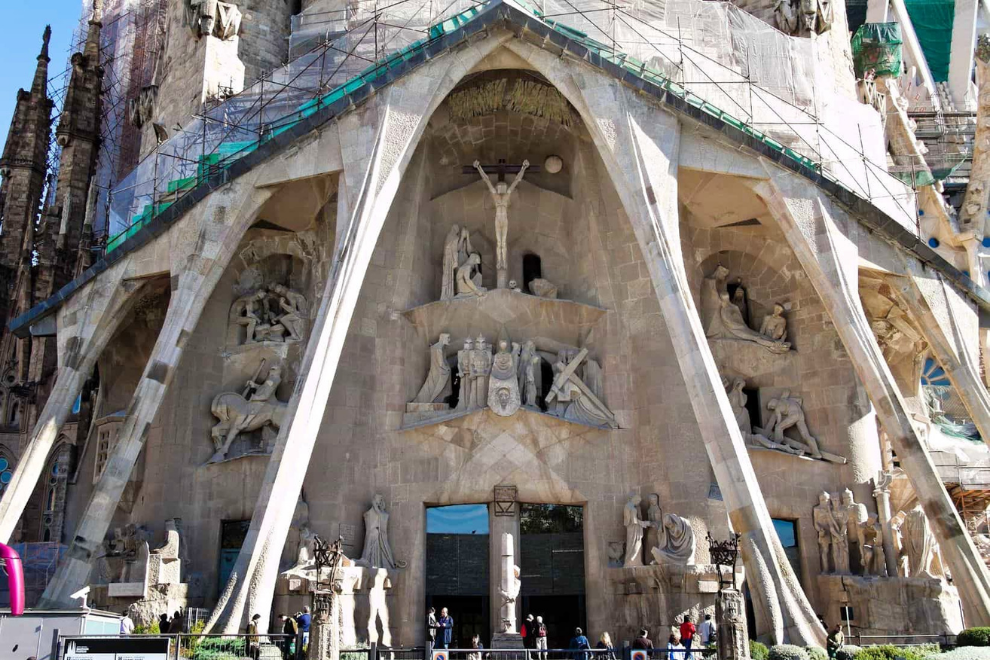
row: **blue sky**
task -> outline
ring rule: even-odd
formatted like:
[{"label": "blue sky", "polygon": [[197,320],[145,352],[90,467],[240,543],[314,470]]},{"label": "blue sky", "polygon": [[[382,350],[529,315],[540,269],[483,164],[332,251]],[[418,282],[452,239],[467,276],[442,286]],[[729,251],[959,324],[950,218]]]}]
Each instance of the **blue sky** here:
[{"label": "blue sky", "polygon": [[484,504],[472,504],[470,505],[452,505],[427,509],[427,533],[464,534],[489,534],[488,506]]},{"label": "blue sky", "polygon": [[0,42],[3,54],[3,65],[0,69],[0,132],[5,143],[16,99],[18,88],[30,88],[36,66],[45,24],[51,24],[53,32],[50,50],[49,78],[61,73],[67,65],[72,32],[77,27],[83,0],[4,0],[3,5],[3,19],[0,23]]}]

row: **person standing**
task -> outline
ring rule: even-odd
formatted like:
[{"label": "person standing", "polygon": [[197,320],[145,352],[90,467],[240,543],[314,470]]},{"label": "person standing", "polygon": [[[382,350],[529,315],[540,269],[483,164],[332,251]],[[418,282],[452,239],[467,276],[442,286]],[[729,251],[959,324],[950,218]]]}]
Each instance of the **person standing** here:
[{"label": "person standing", "polygon": [[168,634],[170,627],[171,623],[167,612],[165,612],[160,615],[159,620],[159,634]]},{"label": "person standing", "polygon": [[546,660],[547,656],[547,629],[543,621],[542,616],[536,616],[536,640],[537,657],[542,660]]},{"label": "person standing", "polygon": [[454,620],[449,614],[447,608],[441,608],[441,616],[437,621],[437,627],[439,630],[439,646],[445,649],[449,649],[452,639],[452,629],[454,624]]},{"label": "person standing", "polygon": [[520,632],[523,642],[524,649],[527,649],[527,660],[531,657],[528,650],[535,647],[534,641],[535,637],[534,617],[530,612],[526,617],[521,627]]},{"label": "person standing", "polygon": [[129,614],[126,610],[120,622],[120,635],[132,635],[135,627],[133,620],[129,616]]},{"label": "person standing", "polygon": [[426,638],[426,642],[428,646],[426,656],[428,657],[432,657],[432,651],[435,645],[437,629],[437,620],[435,614],[435,608],[429,607],[428,609]]},{"label": "person standing", "polygon": [[715,641],[716,637],[716,628],[715,624],[712,620],[711,614],[705,614],[704,620],[700,626],[698,632],[701,639],[702,647],[707,647]]},{"label": "person standing", "polygon": [[480,640],[480,636],[476,634],[472,636],[471,648],[477,651],[468,654],[468,660],[482,660],[482,653],[480,652],[484,647]]},{"label": "person standing", "polygon": [[644,650],[651,651],[654,647],[653,642],[648,637],[648,629],[641,629],[639,632],[639,636],[631,643],[631,648],[639,650]]},{"label": "person standing", "polygon": [[844,636],[840,624],[836,624],[827,637],[827,653],[829,658],[832,659],[836,658],[838,652],[844,644]]},{"label": "person standing", "polygon": [[574,637],[570,640],[569,649],[577,651],[571,656],[576,660],[590,660],[588,651],[591,647],[588,639],[583,633],[582,627],[575,628]]},{"label": "person standing", "polygon": [[260,655],[259,621],[262,615],[255,613],[246,628],[247,639],[249,651],[249,656],[255,660],[259,660]]},{"label": "person standing", "polygon": [[605,660],[615,660],[614,648],[608,632],[602,632],[599,640],[595,648],[606,651],[599,657],[603,656]]},{"label": "person standing", "polygon": [[687,660],[693,660],[693,656],[691,652],[692,644],[694,636],[697,631],[695,624],[691,622],[690,617],[684,615],[680,628],[680,640],[686,653],[684,655]]},{"label": "person standing", "polygon": [[298,630],[302,635],[302,643],[305,650],[308,645],[310,635],[311,621],[312,621],[311,610],[309,606],[305,606],[303,612],[296,617]]},{"label": "person standing", "polygon": [[294,641],[297,633],[297,626],[295,620],[285,614],[281,614],[279,618],[281,625],[281,633],[286,636],[282,640],[281,645],[283,660],[288,660],[293,656],[292,647]]},{"label": "person standing", "polygon": [[687,654],[684,647],[676,634],[670,634],[666,648],[667,653],[666,656],[667,660],[682,660]]}]

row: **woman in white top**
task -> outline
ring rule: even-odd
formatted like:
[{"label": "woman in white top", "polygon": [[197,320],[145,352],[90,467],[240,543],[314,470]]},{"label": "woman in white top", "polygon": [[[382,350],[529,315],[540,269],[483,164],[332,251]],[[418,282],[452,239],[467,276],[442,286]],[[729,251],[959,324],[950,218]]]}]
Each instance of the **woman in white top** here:
[{"label": "woman in white top", "polygon": [[680,644],[680,640],[679,636],[675,634],[671,634],[666,647],[667,655],[667,660],[684,660],[685,656],[685,648]]}]

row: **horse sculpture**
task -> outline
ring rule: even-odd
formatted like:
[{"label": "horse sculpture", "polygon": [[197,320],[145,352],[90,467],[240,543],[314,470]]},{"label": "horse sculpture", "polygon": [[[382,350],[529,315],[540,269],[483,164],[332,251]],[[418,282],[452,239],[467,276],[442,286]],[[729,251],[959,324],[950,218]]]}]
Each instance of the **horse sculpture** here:
[{"label": "horse sculpture", "polygon": [[211,434],[217,452],[210,461],[214,462],[225,459],[233,442],[240,433],[258,430],[270,424],[278,430],[282,425],[287,404],[278,401],[273,397],[266,401],[249,401],[243,396],[235,392],[226,392],[216,395],[211,406],[212,414],[222,421],[212,427]]}]

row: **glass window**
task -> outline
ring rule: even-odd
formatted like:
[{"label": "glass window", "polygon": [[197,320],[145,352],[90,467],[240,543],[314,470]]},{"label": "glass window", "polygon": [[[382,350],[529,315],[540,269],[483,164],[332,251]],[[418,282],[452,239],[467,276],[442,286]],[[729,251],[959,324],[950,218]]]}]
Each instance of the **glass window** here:
[{"label": "glass window", "polygon": [[488,506],[484,504],[468,504],[427,508],[427,534],[480,534],[487,535],[489,531],[489,515]]},{"label": "glass window", "polygon": [[793,570],[800,580],[801,576],[800,551],[798,540],[797,526],[797,522],[792,520],[777,519],[773,519],[774,528],[783,547],[786,555]]}]

